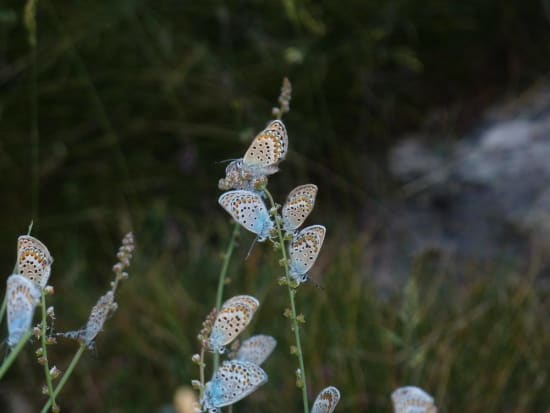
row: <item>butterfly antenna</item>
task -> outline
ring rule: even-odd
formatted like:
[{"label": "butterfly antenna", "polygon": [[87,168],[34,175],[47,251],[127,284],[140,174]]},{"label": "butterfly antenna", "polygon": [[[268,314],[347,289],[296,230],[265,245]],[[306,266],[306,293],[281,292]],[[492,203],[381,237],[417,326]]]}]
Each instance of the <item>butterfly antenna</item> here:
[{"label": "butterfly antenna", "polygon": [[213,163],[217,164],[226,163],[238,160],[238,158],[234,158],[232,159],[227,159],[219,161],[216,161]]},{"label": "butterfly antenna", "polygon": [[245,260],[248,259],[258,239],[257,235],[252,242],[246,255]]},{"label": "butterfly antenna", "polygon": [[32,219],[28,227],[28,230],[27,235],[30,236],[33,226],[34,223]]}]

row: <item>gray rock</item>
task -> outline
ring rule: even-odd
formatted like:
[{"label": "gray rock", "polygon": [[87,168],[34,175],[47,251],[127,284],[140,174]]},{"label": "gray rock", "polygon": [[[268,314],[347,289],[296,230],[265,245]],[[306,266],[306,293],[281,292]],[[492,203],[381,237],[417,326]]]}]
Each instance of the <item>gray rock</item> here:
[{"label": "gray rock", "polygon": [[550,251],[550,87],[539,86],[517,99],[489,110],[476,130],[442,151],[431,143],[434,137],[426,138],[419,134],[407,137],[391,151],[388,160],[388,170],[401,185],[398,197],[390,203],[391,215],[377,256],[379,280],[383,285],[389,274],[393,277],[409,268],[411,260],[428,251],[437,251],[450,260],[455,268],[463,268],[473,262],[480,263],[496,262],[499,258],[519,265],[528,261],[534,252]]}]

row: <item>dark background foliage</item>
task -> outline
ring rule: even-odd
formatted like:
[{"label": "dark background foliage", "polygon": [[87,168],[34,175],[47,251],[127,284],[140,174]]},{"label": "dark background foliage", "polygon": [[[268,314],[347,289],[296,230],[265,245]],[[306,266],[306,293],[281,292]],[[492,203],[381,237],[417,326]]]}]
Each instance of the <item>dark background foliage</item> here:
[{"label": "dark background foliage", "polygon": [[[549,329],[536,330],[543,320],[527,274],[512,274],[508,285],[499,284],[497,293],[486,284],[456,290],[421,262],[412,272],[415,281],[400,296],[380,298],[368,285],[369,269],[362,252],[368,247],[369,233],[361,226],[362,218],[398,189],[384,170],[387,151],[404,133],[427,127],[443,128],[452,141],[474,126],[484,108],[547,75],[550,59],[548,5],[539,1],[342,0],[312,1],[156,1],[122,0],[101,2],[40,0],[37,11],[38,47],[34,66],[22,17],[22,2],[9,0],[0,5],[0,187],[1,210],[0,265],[6,275],[12,270],[16,239],[34,218],[34,234],[46,242],[56,260],[52,279],[60,329],[75,329],[108,283],[117,245],[125,230],[134,229],[138,246],[132,277],[122,288],[118,311],[98,345],[98,355],[85,360],[61,400],[72,411],[151,411],[169,403],[175,388],[196,376],[189,357],[198,349],[194,338],[213,301],[219,262],[215,259],[230,235],[226,217],[217,204],[217,182],[226,166],[216,161],[242,156],[250,140],[268,122],[284,75],[294,84],[291,111],[285,118],[292,150],[271,185],[281,201],[294,184],[317,182],[321,192],[312,222],[326,223],[330,230],[319,271],[328,285],[324,292],[310,288],[298,298],[308,321],[304,332],[312,380],[312,396],[329,382],[343,389],[342,411],[389,411],[388,392],[407,381],[421,383],[435,394],[446,411],[547,411],[550,401],[543,390],[549,381],[536,357],[547,357]],[[245,237],[233,264],[231,292],[255,292],[267,301],[254,329],[278,335],[280,352],[267,367],[274,387],[257,396],[256,408],[290,412],[299,395],[293,388],[293,365],[286,353],[289,336],[282,314],[284,294],[275,284],[276,259],[260,247],[248,262],[241,262],[250,237]],[[39,388],[38,369],[28,354],[4,389],[16,389],[39,404]],[[37,92],[39,145],[31,144],[31,92]],[[58,357],[63,361],[72,347],[59,346]],[[509,395],[520,387],[527,396]],[[408,303],[422,301],[408,313]],[[492,282],[493,272],[483,278]]]}]

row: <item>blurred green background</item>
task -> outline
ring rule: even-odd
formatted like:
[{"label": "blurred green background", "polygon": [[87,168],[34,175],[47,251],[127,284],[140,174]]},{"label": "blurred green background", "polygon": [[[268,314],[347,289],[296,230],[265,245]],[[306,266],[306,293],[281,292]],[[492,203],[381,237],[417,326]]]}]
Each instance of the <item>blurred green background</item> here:
[{"label": "blurred green background", "polygon": [[[91,306],[108,287],[118,245],[125,231],[134,230],[137,248],[129,279],[120,289],[119,308],[98,340],[96,353],[88,353],[59,399],[64,412],[155,412],[170,404],[176,388],[199,376],[189,357],[199,349],[196,337],[203,319],[214,304],[220,258],[231,231],[228,217],[217,204],[217,181],[225,172],[221,160],[242,156],[251,138],[267,123],[278,96],[282,78],[287,75],[294,85],[290,112],[285,118],[290,140],[290,154],[269,186],[281,202],[294,185],[313,181],[320,187],[316,210],[308,222],[325,224],[330,231],[314,274],[325,290],[306,285],[298,294],[298,308],[308,319],[303,331],[311,401],[325,385],[339,386],[343,397],[337,411],[391,412],[389,394],[398,385],[417,384],[435,396],[441,412],[550,412],[548,291],[533,288],[535,272],[528,262],[520,273],[498,264],[476,271],[468,282],[457,284],[427,256],[417,257],[405,285],[386,295],[374,290],[365,253],[373,241],[361,218],[383,208],[384,199],[399,190],[385,170],[386,153],[402,134],[421,128],[431,110],[448,108],[441,126],[457,137],[478,121],[484,108],[548,75],[550,46],[548,4],[542,1],[476,0],[205,1],[201,2],[120,0],[99,2],[39,0],[37,7],[37,46],[34,58],[22,20],[24,3],[8,0],[0,3],[0,193],[1,204],[0,267],[7,276],[14,266],[16,239],[34,218],[33,234],[45,242],[55,258],[52,279],[58,331],[72,330],[84,325]],[[281,271],[269,246],[257,246],[249,260],[243,260],[252,237],[244,233],[231,265],[227,294],[248,293],[257,296],[263,304],[249,332],[273,334],[280,343],[275,354],[264,364],[271,380],[256,395],[238,406],[236,411],[300,411],[300,394],[294,387],[295,360],[287,352],[292,337],[283,315],[287,293],[275,282]],[[42,375],[29,347],[0,386],[2,400],[21,397],[40,407]],[[54,362],[63,370],[75,346],[64,342],[52,348]],[[32,140],[33,123],[37,125],[38,139]]]}]

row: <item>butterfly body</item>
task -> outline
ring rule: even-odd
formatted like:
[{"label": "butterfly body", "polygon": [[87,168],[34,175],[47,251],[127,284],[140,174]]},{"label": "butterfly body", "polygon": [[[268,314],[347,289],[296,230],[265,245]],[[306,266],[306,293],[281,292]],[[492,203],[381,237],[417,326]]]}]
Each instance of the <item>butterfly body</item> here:
[{"label": "butterfly body", "polygon": [[323,244],[326,232],[326,228],[321,225],[313,225],[302,229],[299,233],[294,236],[289,245],[290,269],[290,275],[297,283],[305,282],[309,278],[307,274],[315,262]]},{"label": "butterfly body", "polygon": [[24,276],[17,274],[12,274],[7,281],[7,310],[8,338],[7,342],[10,347],[14,347],[21,339],[26,332],[30,329],[35,309],[40,299],[40,291],[34,283]]},{"label": "butterfly body", "polygon": [[218,369],[210,382],[206,383],[204,397],[201,402],[204,409],[210,412],[215,412],[219,408],[233,404],[244,398],[253,392],[260,386],[266,383],[268,379],[267,375],[262,368],[253,363],[235,360],[225,361]]},{"label": "butterfly body", "polygon": [[237,222],[249,231],[255,233],[258,237],[259,242],[265,241],[270,235],[270,233],[273,228],[273,222],[270,217],[269,213],[260,195],[254,192],[243,190],[235,190],[226,192],[220,196],[218,202],[233,218]]}]

